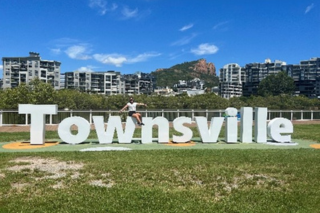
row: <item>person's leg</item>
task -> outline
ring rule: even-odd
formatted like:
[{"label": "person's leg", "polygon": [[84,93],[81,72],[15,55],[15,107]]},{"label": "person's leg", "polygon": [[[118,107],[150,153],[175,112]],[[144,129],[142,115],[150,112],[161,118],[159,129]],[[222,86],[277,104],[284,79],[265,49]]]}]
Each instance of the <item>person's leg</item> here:
[{"label": "person's leg", "polygon": [[141,125],[144,125],[144,123],[142,123],[142,115],[139,113],[135,113],[138,115],[140,122]]},{"label": "person's leg", "polygon": [[138,114],[139,113],[134,113],[133,115],[132,113],[132,117],[136,118],[136,119],[138,122],[139,125],[141,122],[141,120]]}]

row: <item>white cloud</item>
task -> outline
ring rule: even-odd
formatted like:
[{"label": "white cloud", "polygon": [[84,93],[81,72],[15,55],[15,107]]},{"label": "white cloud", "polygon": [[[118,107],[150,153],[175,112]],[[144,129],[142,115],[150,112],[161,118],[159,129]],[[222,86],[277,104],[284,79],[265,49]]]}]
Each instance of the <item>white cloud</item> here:
[{"label": "white cloud", "polygon": [[108,64],[115,65],[117,67],[121,67],[123,63],[127,61],[127,58],[124,56],[117,54],[94,54],[93,57],[96,60],[104,64]]},{"label": "white cloud", "polygon": [[106,10],[112,11],[116,10],[118,7],[118,5],[114,3],[113,3],[111,7],[108,9]]},{"label": "white cloud", "polygon": [[171,45],[174,46],[181,46],[189,43],[192,39],[196,37],[197,36],[195,33],[189,36],[184,37],[181,39],[172,43]]},{"label": "white cloud", "polygon": [[144,54],[139,54],[139,55],[133,58],[128,59],[128,63],[135,63],[143,61],[145,61],[150,58],[152,57],[156,57],[162,54],[158,53],[142,53]]},{"label": "white cloud", "polygon": [[80,40],[65,37],[63,38],[61,38],[50,41],[50,45],[52,46],[50,49],[51,54],[55,54],[56,55],[60,54],[69,47],[76,45],[83,45]]},{"label": "white cloud", "polygon": [[103,0],[90,0],[89,6],[92,8],[97,8],[100,14],[103,15],[105,14],[107,10],[106,8],[107,2]]},{"label": "white cloud", "polygon": [[87,60],[91,58],[91,56],[87,55],[86,52],[89,52],[86,46],[87,45],[76,45],[69,47],[65,52],[70,58],[75,59],[83,60]]},{"label": "white cloud", "polygon": [[225,22],[221,22],[217,24],[212,28],[215,30],[220,29],[220,28],[230,22],[228,21],[223,21]]},{"label": "white cloud", "polygon": [[0,70],[3,70],[3,65],[0,65]]},{"label": "white cloud", "polygon": [[138,16],[138,10],[137,8],[133,10],[129,9],[128,7],[124,7],[122,11],[122,14],[125,19],[133,18],[137,16]]},{"label": "white cloud", "polygon": [[89,7],[98,11],[100,15],[104,15],[108,13],[109,12],[114,12],[115,15],[119,15],[118,12],[122,13],[121,14],[119,18],[124,20],[127,19],[135,18],[136,19],[140,19],[147,16],[151,14],[151,10],[147,9],[149,10],[139,11],[139,9],[138,8],[132,9],[127,6],[124,5],[121,9],[118,9],[119,7],[116,3],[108,4],[109,3],[105,0],[89,0]]},{"label": "white cloud", "polygon": [[87,66],[85,67],[81,67],[77,69],[78,71],[83,72],[93,72],[93,68],[95,67],[91,66]]},{"label": "white cloud", "polygon": [[189,24],[189,25],[184,26],[180,29],[178,30],[181,31],[185,31],[193,27],[193,24]]},{"label": "white cloud", "polygon": [[152,57],[156,57],[162,54],[158,53],[142,53],[144,54],[140,54],[134,57],[129,57],[119,54],[94,54],[93,57],[96,60],[104,64],[109,64],[113,65],[117,67],[121,67],[123,64],[136,63],[140,62],[145,61]]},{"label": "white cloud", "polygon": [[54,48],[50,50],[52,54],[57,55],[61,53],[61,49],[59,48]]},{"label": "white cloud", "polygon": [[201,44],[195,49],[191,49],[191,52],[195,54],[196,55],[204,55],[213,54],[217,53],[218,49],[218,47],[214,45],[211,45],[207,43],[203,43],[205,44]]},{"label": "white cloud", "polygon": [[314,7],[314,4],[313,3],[307,7],[305,11],[305,13],[306,15],[309,11],[310,13],[310,9],[311,11]]},{"label": "white cloud", "polygon": [[169,59],[172,60],[173,60],[182,56],[186,54],[187,53],[189,53],[184,50],[186,49],[182,49],[178,52],[170,53],[169,55]]},{"label": "white cloud", "polygon": [[118,8],[117,4],[113,3],[108,9],[107,5],[107,1],[103,0],[90,0],[89,7],[95,9],[97,9],[100,15],[105,15],[107,11],[113,11],[117,9]]}]

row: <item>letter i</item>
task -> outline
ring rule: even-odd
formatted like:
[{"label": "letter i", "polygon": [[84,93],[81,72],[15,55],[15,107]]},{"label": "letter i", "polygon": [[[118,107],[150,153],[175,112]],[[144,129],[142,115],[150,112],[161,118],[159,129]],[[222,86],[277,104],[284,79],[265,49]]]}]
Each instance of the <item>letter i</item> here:
[{"label": "letter i", "polygon": [[252,133],[253,115],[253,111],[252,107],[242,107],[241,110],[241,121],[240,137],[240,141],[244,143],[252,143]]},{"label": "letter i", "polygon": [[255,142],[260,143],[266,143],[267,141],[267,108],[255,108]]}]

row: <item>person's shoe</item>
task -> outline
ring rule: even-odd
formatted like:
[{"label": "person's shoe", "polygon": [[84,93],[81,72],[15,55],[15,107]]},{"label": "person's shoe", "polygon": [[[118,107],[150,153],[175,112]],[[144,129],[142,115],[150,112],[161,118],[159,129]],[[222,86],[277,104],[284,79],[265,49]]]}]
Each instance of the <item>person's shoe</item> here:
[{"label": "person's shoe", "polygon": [[140,127],[142,124],[138,122],[137,123]]},{"label": "person's shoe", "polygon": [[141,122],[140,125],[145,125],[145,124]]}]

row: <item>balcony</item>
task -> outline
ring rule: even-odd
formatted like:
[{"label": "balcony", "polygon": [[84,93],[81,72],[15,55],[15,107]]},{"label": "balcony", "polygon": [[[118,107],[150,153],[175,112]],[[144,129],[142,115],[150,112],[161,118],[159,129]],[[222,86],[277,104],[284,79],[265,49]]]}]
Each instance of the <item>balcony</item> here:
[{"label": "balcony", "polygon": [[19,70],[20,68],[20,66],[18,65],[12,65],[11,68],[13,70]]},{"label": "balcony", "polygon": [[40,67],[42,68],[46,68],[50,66],[46,63],[40,63]]}]

